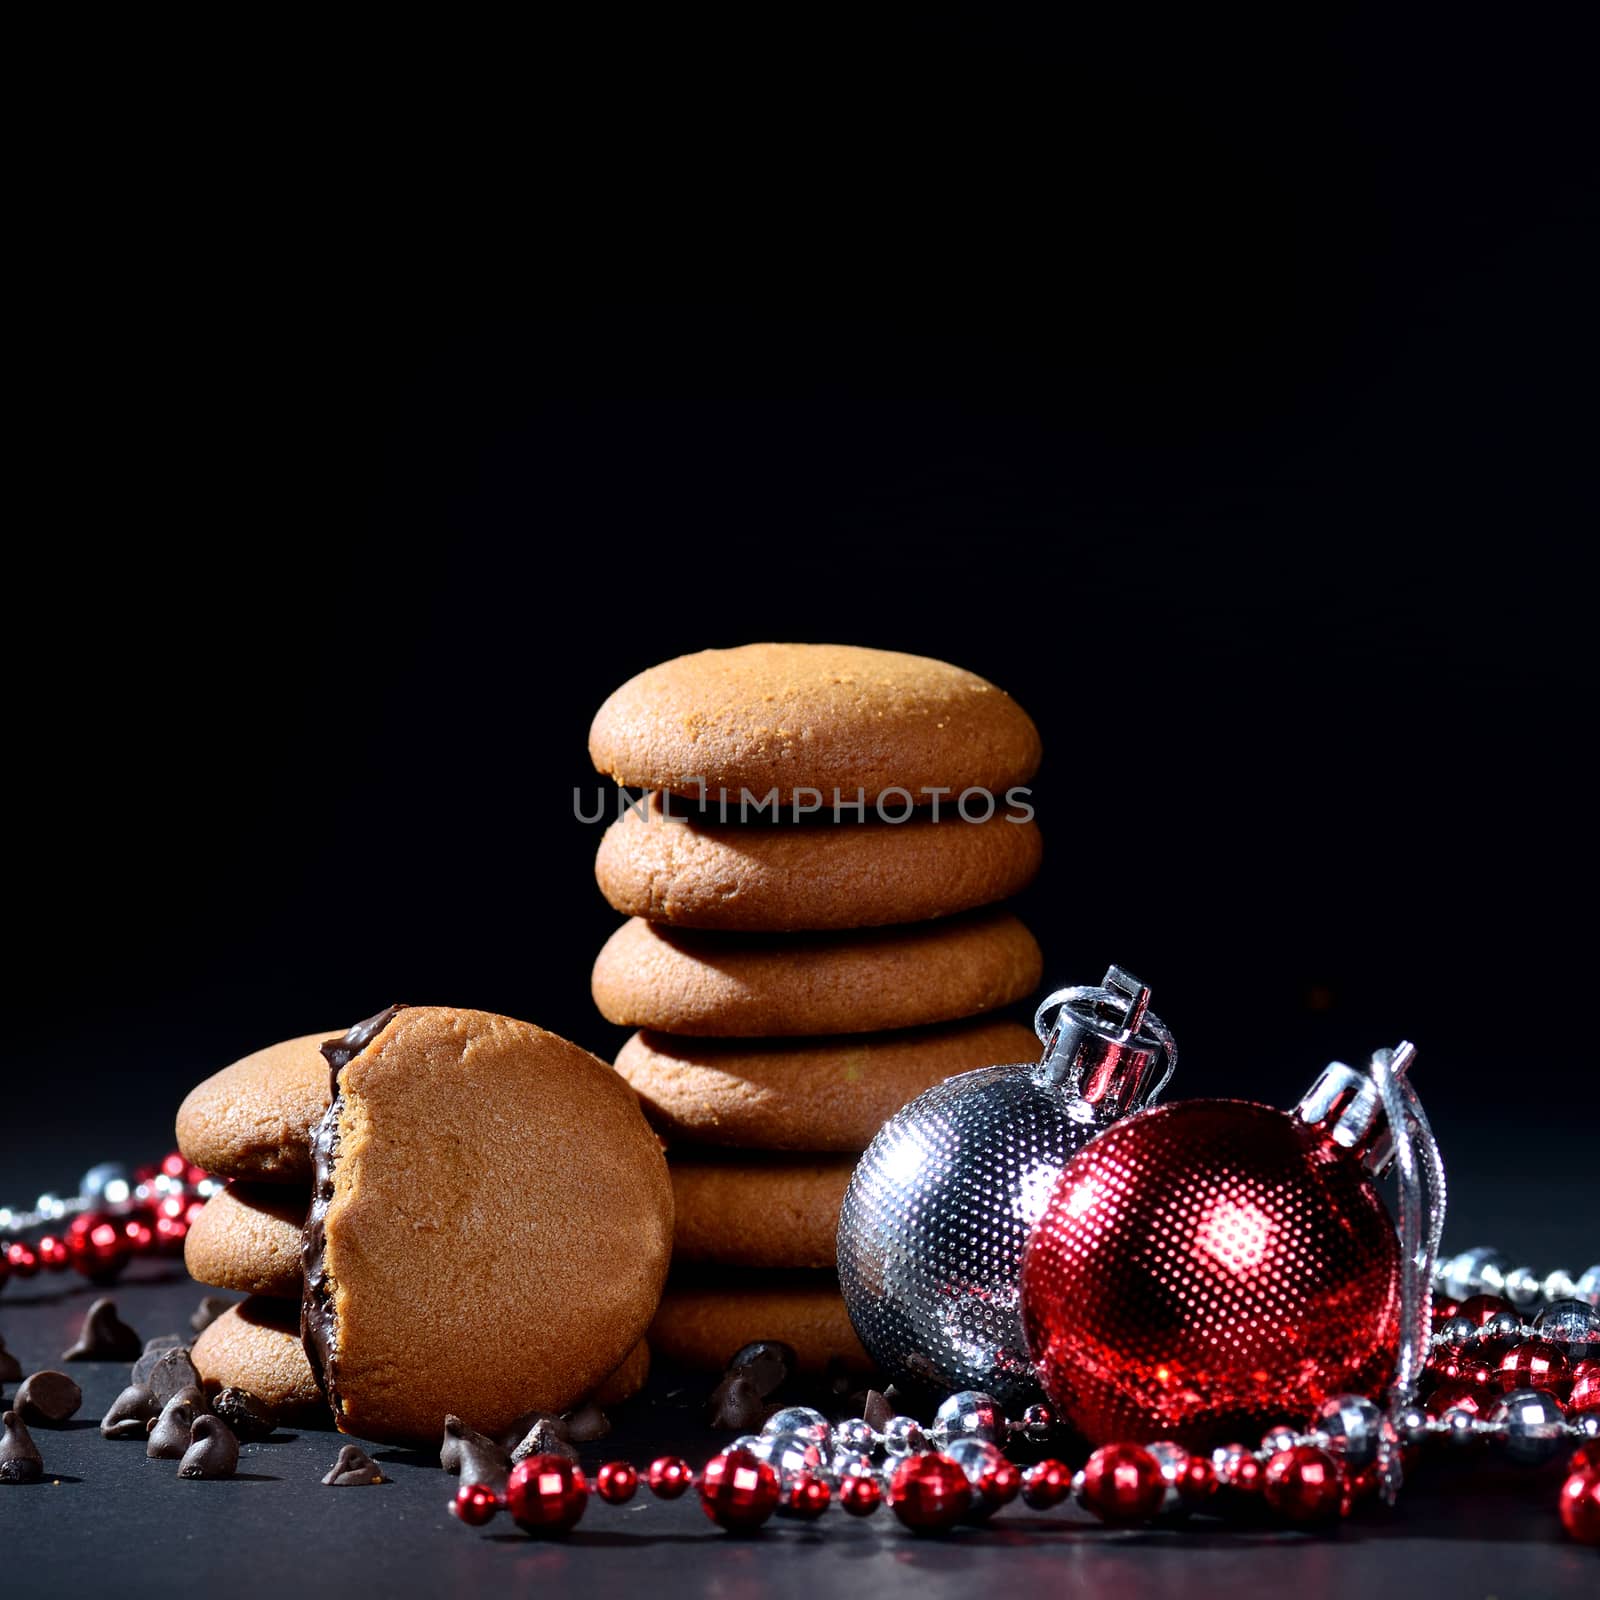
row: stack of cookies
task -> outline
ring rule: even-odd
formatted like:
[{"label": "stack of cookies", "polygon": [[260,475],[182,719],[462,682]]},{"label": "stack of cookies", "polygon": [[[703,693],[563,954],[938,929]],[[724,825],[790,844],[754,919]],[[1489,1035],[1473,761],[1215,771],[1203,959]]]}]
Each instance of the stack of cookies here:
[{"label": "stack of cookies", "polygon": [[370,1439],[415,1442],[437,1437],[449,1413],[473,1429],[516,1444],[532,1419],[560,1413],[585,1396],[610,1404],[637,1391],[649,1370],[644,1334],[658,1303],[671,1252],[671,1190],[659,1143],[632,1094],[605,1062],[534,1024],[479,1011],[437,1006],[393,1006],[346,1031],[324,1030],[258,1051],[207,1079],[189,1094],[177,1115],[178,1142],[187,1158],[230,1181],[200,1212],[186,1238],[186,1266],[199,1282],[248,1294],[202,1331],[191,1356],[208,1388],[244,1388],[288,1421],[333,1417],[340,1428]]},{"label": "stack of cookies", "polygon": [[245,1293],[249,1298],[229,1309],[201,1334],[192,1356],[207,1382],[247,1389],[290,1420],[305,1421],[327,1413],[301,1341],[302,1235],[312,1185],[312,1135],[329,1105],[329,1067],[319,1047],[344,1030],[328,1029],[276,1044],[241,1059],[202,1082],[184,1099],[175,1125],[180,1149],[188,1159],[230,1183],[209,1201],[194,1222],[185,1240],[185,1261],[191,1275],[200,1283]]},{"label": "stack of cookies", "polygon": [[783,1338],[813,1370],[836,1358],[865,1366],[833,1275],[838,1212],[856,1159],[892,1112],[950,1074],[1038,1055],[1031,1029],[990,1015],[1036,989],[1042,961],[1032,934],[1011,914],[993,908],[1035,876],[1042,849],[1025,788],[1040,760],[1038,733],[1024,711],[995,685],[942,661],[856,647],[764,644],[685,656],[645,671],[612,694],[593,721],[589,750],[597,768],[627,788],[652,792],[610,824],[598,853],[597,880],[610,904],[630,917],[603,948],[593,972],[594,1001],[609,1021],[637,1029],[615,1062],[667,1144],[675,1201],[673,1274],[650,1334],[652,1347],[687,1365],[714,1368],[750,1339]]}]

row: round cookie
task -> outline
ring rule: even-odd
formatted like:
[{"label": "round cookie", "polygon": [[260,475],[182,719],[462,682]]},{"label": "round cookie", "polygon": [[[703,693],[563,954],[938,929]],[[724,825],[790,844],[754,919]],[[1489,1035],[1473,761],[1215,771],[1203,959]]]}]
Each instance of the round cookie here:
[{"label": "round cookie", "polygon": [[596,1404],[603,1407],[619,1404],[633,1397],[643,1389],[648,1378],[651,1365],[651,1354],[648,1340],[641,1339],[626,1356],[621,1364],[597,1386],[590,1397]]},{"label": "round cookie", "polygon": [[849,1035],[773,1044],[754,1041],[693,1039],[652,1032],[635,1032],[616,1057],[616,1069],[639,1094],[647,1118],[669,1140],[760,1150],[840,1151],[860,1154],[893,1113],[944,1078],[989,1065],[1037,1060],[1040,1045],[1031,1028],[1013,1021],[989,1019],[878,1035]]},{"label": "round cookie", "polygon": [[835,786],[850,801],[862,790],[869,804],[892,789],[907,789],[918,805],[931,803],[931,789],[956,794],[969,787],[1001,794],[1030,780],[1040,761],[1040,738],[1029,716],[1006,693],[971,672],[930,658],[846,645],[761,643],[682,656],[647,669],[618,688],[603,704],[590,727],[589,748],[595,767],[624,785],[699,795],[698,782],[736,797],[741,788],[759,800],[776,789],[780,805],[791,805],[797,789],[813,789],[830,802]]},{"label": "round cookie", "polygon": [[375,1440],[428,1440],[450,1412],[495,1437],[530,1410],[558,1413],[603,1383],[645,1334],[665,1278],[673,1233],[671,1189],[661,1148],[627,1085],[586,1051],[530,1024],[474,1010],[392,1007],[327,1047],[337,1092],[315,1139],[313,1199],[305,1230],[303,1329],[308,1357],[342,1430]]},{"label": "round cookie", "polygon": [[715,1160],[674,1160],[670,1166],[675,1209],[673,1261],[679,1265],[709,1264],[750,1268],[834,1269],[840,1208],[856,1163],[853,1156],[826,1158],[787,1158]]},{"label": "round cookie", "polygon": [[756,1037],[871,1032],[954,1020],[989,1011],[1021,998],[1037,986],[1042,972],[1040,949],[1024,925],[1009,913],[991,912],[883,931],[762,937],[667,929],[634,917],[615,932],[601,951],[592,974],[593,997],[602,1015],[615,1024],[709,1037]]},{"label": "round cookie", "polygon": [[607,829],[598,852],[595,876],[604,896],[617,911],[676,926],[721,930],[781,932],[854,928],[929,920],[988,905],[1020,892],[1036,875],[1043,851],[1034,821],[1012,821],[1000,810],[984,822],[965,823],[952,809],[937,822],[922,814],[903,822],[706,823],[666,812],[658,795],[644,809],[629,809]]},{"label": "round cookie", "polygon": [[203,1284],[298,1302],[302,1287],[302,1231],[310,1197],[304,1190],[265,1186],[236,1186],[215,1195],[204,1205],[185,1238],[185,1264],[192,1278]]},{"label": "round cookie", "polygon": [[853,1371],[870,1372],[873,1365],[854,1332],[834,1277],[822,1273],[756,1274],[744,1282],[737,1278],[701,1283],[673,1280],[663,1298],[648,1335],[655,1355],[678,1365],[709,1371],[723,1371],[729,1358],[745,1344],[763,1340],[780,1340],[795,1349],[802,1372],[822,1372],[837,1360]]},{"label": "round cookie", "polygon": [[255,1296],[225,1311],[197,1337],[190,1355],[209,1390],[232,1386],[245,1389],[279,1413],[284,1421],[327,1418],[327,1411],[301,1341],[298,1303]]},{"label": "round cookie", "polygon": [[187,1159],[219,1177],[306,1185],[311,1176],[310,1139],[329,1102],[328,1068],[320,1053],[320,1044],[340,1031],[336,1029],[309,1034],[264,1048],[219,1071],[191,1090],[180,1107],[176,1122],[177,1144]]}]

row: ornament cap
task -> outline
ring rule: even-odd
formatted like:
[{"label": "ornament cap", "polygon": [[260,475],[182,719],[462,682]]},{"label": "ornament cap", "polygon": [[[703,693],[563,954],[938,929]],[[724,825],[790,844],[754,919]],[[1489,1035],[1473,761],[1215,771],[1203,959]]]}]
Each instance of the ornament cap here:
[{"label": "ornament cap", "polygon": [[[1394,1159],[1394,1135],[1383,1112],[1382,1096],[1371,1065],[1359,1070],[1337,1060],[1327,1066],[1300,1101],[1295,1111],[1300,1120],[1323,1131],[1334,1143],[1350,1150],[1375,1177],[1385,1175]],[[1416,1056],[1416,1046],[1405,1040],[1393,1048],[1376,1051],[1372,1064],[1383,1063],[1395,1077],[1404,1078]]]},{"label": "ornament cap", "polygon": [[1043,1082],[1070,1090],[1083,1105],[1086,1115],[1115,1116],[1156,1100],[1175,1069],[1177,1053],[1172,1034],[1149,1007],[1151,989],[1121,967],[1110,966],[1100,986],[1077,986],[1054,991],[1037,1009],[1034,1028],[1045,1047],[1036,1074]]}]

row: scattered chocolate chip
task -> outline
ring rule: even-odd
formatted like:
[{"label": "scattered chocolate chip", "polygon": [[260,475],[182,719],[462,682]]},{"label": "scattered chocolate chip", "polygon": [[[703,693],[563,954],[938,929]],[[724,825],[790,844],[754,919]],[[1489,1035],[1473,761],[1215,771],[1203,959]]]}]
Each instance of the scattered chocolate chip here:
[{"label": "scattered chocolate chip", "polygon": [[82,1402],[82,1392],[78,1384],[66,1374],[52,1369],[47,1369],[33,1374],[23,1381],[16,1392],[12,1405],[26,1424],[58,1428],[74,1416]]},{"label": "scattered chocolate chip", "polygon": [[198,1390],[187,1390],[175,1395],[161,1410],[160,1415],[147,1423],[147,1456],[153,1459],[180,1459],[187,1453],[194,1424],[204,1412],[204,1399]]},{"label": "scattered chocolate chip", "polygon": [[448,1413],[444,1420],[443,1434],[440,1451],[440,1466],[449,1473],[459,1473],[461,1452],[470,1446],[481,1454],[508,1456],[504,1448],[494,1440],[465,1425],[460,1418]]},{"label": "scattered chocolate chip", "polygon": [[16,1357],[7,1350],[4,1339],[0,1336],[0,1383],[20,1381],[23,1374]]},{"label": "scattered chocolate chip", "polygon": [[869,1389],[866,1394],[862,1410],[863,1419],[876,1431],[881,1432],[894,1412],[884,1394],[874,1389]]},{"label": "scattered chocolate chip", "polygon": [[87,1311],[76,1342],[62,1354],[62,1361],[135,1361],[141,1353],[142,1342],[138,1334],[119,1318],[114,1299],[103,1297],[92,1302]]},{"label": "scattered chocolate chip", "polygon": [[578,1452],[565,1436],[559,1420],[548,1415],[537,1417],[524,1437],[511,1452],[511,1462],[516,1464],[533,1455],[546,1453],[559,1455],[574,1461],[578,1460]]},{"label": "scattered chocolate chip", "polygon": [[375,1485],[387,1482],[376,1462],[359,1446],[351,1444],[342,1448],[335,1464],[321,1480],[323,1485],[337,1487]]},{"label": "scattered chocolate chip", "polygon": [[123,1389],[100,1422],[100,1432],[104,1438],[120,1440],[147,1438],[147,1424],[160,1413],[148,1385],[132,1384]]},{"label": "scattered chocolate chip", "polygon": [[239,1456],[238,1441],[225,1423],[214,1415],[202,1415],[193,1422],[189,1446],[182,1456],[178,1477],[190,1479],[214,1479],[230,1477],[236,1472]]},{"label": "scattered chocolate chip", "polygon": [[43,1476],[43,1460],[22,1418],[16,1410],[6,1410],[0,1420],[3,1425],[3,1435],[0,1439],[0,1483],[28,1483],[37,1481]]},{"label": "scattered chocolate chip", "polygon": [[130,1379],[131,1383],[148,1385],[156,1362],[168,1351],[179,1348],[187,1348],[181,1336],[177,1334],[168,1334],[146,1340],[142,1352],[134,1364]]},{"label": "scattered chocolate chip", "polygon": [[585,1400],[558,1419],[560,1428],[567,1440],[577,1444],[599,1441],[611,1433],[611,1423],[605,1412],[591,1400]]},{"label": "scattered chocolate chip", "polygon": [[189,1319],[191,1330],[196,1334],[201,1333],[237,1302],[231,1299],[215,1296],[203,1297]]},{"label": "scattered chocolate chip", "polygon": [[798,1362],[794,1348],[780,1341],[764,1340],[746,1344],[730,1358],[727,1367],[728,1375],[737,1373],[752,1384],[759,1396],[767,1398],[793,1374]]},{"label": "scattered chocolate chip", "polygon": [[277,1427],[277,1415],[266,1403],[247,1391],[236,1387],[226,1387],[218,1392],[211,1403],[211,1410],[226,1423],[237,1439],[243,1442],[261,1442],[270,1437]]},{"label": "scattered chocolate chip", "polygon": [[712,1428],[740,1433],[758,1431],[768,1409],[762,1395],[749,1378],[737,1370],[728,1372],[713,1391],[708,1402],[708,1422]]},{"label": "scattered chocolate chip", "polygon": [[202,1385],[201,1377],[194,1365],[187,1347],[178,1347],[165,1351],[159,1356],[151,1370],[147,1381],[158,1404],[163,1407],[175,1396],[187,1389],[200,1389]]}]

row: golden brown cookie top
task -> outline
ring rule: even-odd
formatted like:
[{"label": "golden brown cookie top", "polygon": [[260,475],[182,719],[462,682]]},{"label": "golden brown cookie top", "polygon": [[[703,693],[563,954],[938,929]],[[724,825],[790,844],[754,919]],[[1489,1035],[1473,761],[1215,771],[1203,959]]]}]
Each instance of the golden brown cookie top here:
[{"label": "golden brown cookie top", "polygon": [[[370,1439],[424,1439],[435,1434],[446,1411],[495,1433],[529,1410],[561,1411],[614,1370],[644,1333],[660,1293],[670,1251],[673,1204],[664,1159],[630,1089],[605,1065],[575,1045],[527,1022],[449,1007],[410,1007],[394,1013],[343,1067],[329,1125],[335,1136],[307,1227],[307,1349],[326,1374],[341,1426]],[[313,1329],[324,1312],[331,1359]]]},{"label": "golden brown cookie top", "polygon": [[1026,712],[1005,692],[973,673],[931,658],[848,645],[762,643],[685,655],[649,668],[620,687],[603,703],[590,729],[590,753],[596,767],[622,784],[695,795],[697,779],[716,789],[748,789],[758,799],[777,789],[780,804],[789,804],[797,787],[818,789],[829,799],[837,786],[849,800],[862,788],[869,803],[889,789],[904,788],[925,805],[925,791],[975,788],[1000,793],[1030,780],[1040,761],[1040,736]]},{"label": "golden brown cookie top", "polygon": [[328,1067],[320,1052],[320,1044],[340,1030],[321,1030],[260,1049],[207,1078],[189,1093],[176,1114],[177,1145],[187,1159],[220,1176],[247,1180],[304,1184],[310,1179],[310,1136],[328,1106],[329,1093]]}]

